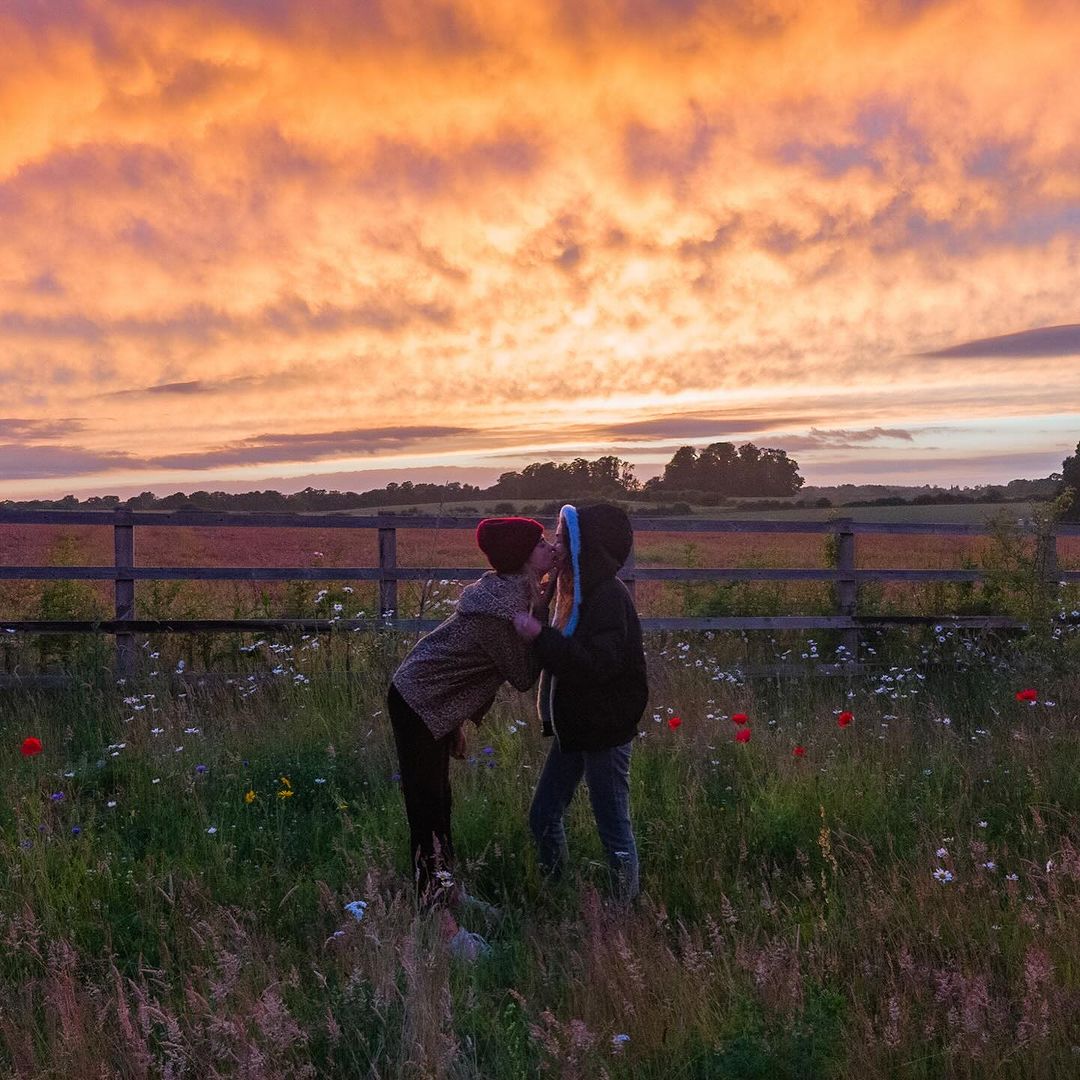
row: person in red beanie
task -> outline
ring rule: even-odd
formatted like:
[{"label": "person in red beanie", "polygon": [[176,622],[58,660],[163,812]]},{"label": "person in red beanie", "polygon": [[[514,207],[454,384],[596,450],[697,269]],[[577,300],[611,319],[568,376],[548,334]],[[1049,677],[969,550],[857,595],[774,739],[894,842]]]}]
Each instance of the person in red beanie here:
[{"label": "person in red beanie", "polygon": [[546,621],[557,549],[545,540],[543,526],[532,518],[496,517],[480,521],[475,540],[493,568],[463,589],[453,615],[418,641],[394,674],[388,692],[388,707],[399,761],[401,782],[410,833],[410,852],[418,896],[423,904],[470,899],[452,878],[450,757],[465,757],[465,720],[479,724],[505,681],[523,692],[534,686],[541,669],[532,649],[514,632],[514,616],[529,612]]}]

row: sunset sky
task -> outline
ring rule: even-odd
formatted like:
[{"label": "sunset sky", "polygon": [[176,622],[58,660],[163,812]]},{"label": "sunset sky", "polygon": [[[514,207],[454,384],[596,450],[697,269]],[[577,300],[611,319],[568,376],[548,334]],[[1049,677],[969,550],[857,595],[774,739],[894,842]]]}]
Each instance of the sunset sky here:
[{"label": "sunset sky", "polygon": [[789,450],[809,482],[993,483],[1055,471],[1080,438],[1080,19],[1075,0],[207,0],[0,0],[0,497],[249,486],[372,487],[393,470],[482,481],[533,460],[618,453],[649,477],[683,444],[748,440]]}]

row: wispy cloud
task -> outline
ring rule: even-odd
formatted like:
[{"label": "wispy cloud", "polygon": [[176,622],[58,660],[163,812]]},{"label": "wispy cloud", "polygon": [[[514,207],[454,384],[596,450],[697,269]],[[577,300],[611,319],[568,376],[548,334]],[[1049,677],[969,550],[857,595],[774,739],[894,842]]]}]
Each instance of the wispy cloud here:
[{"label": "wispy cloud", "polygon": [[0,442],[0,474],[10,481],[33,479],[62,479],[67,477],[102,474],[133,467],[143,467],[143,462],[137,456],[120,451],[99,452],[76,446],[61,446],[21,442]]},{"label": "wispy cloud", "polygon": [[817,417],[760,415],[745,417],[738,416],[678,414],[631,422],[611,424],[597,430],[598,435],[613,437],[666,440],[680,439],[720,441],[729,440],[749,432],[762,432],[813,421]]},{"label": "wispy cloud", "polygon": [[879,426],[860,430],[836,429],[831,430],[812,428],[807,435],[786,434],[777,436],[777,442],[786,449],[794,451],[803,450],[843,450],[863,448],[885,440],[893,440],[906,443],[914,442],[913,432],[903,429],[884,428]]},{"label": "wispy cloud", "polygon": [[22,439],[32,441],[65,438],[84,429],[86,425],[83,420],[71,418],[59,418],[55,420],[27,418],[0,417],[0,440]]},{"label": "wispy cloud", "polygon": [[328,458],[343,458],[372,455],[418,447],[427,442],[468,434],[467,429],[433,426],[414,426],[311,433],[283,433],[258,435],[203,452],[163,455],[148,459],[145,467],[156,469],[199,470],[234,465],[243,466],[276,462],[310,462]]},{"label": "wispy cloud", "polygon": [[1080,358],[1080,324],[1067,324],[1058,326],[1040,327],[1024,331],[968,341],[921,354],[928,357],[943,358],[979,358],[998,357],[1021,358],[1068,357]]}]

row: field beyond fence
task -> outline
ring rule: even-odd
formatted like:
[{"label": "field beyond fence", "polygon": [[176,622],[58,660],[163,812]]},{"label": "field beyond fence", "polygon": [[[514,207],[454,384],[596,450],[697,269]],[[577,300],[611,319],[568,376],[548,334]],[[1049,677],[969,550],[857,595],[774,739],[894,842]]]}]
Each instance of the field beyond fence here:
[{"label": "field beyond fence", "polygon": [[[441,517],[102,511],[0,511],[0,602],[8,631],[36,633],[110,633],[116,640],[116,671],[129,678],[137,665],[134,633],[313,632],[371,629],[422,630],[448,615],[458,583],[477,577],[485,569],[471,536],[477,520]],[[988,630],[1021,629],[1032,614],[1057,602],[1059,590],[1080,580],[1080,527],[1046,523],[955,523],[642,518],[635,521],[635,554],[622,573],[651,631],[827,631],[840,633],[846,661],[858,659],[860,638],[871,629],[937,624]]]}]

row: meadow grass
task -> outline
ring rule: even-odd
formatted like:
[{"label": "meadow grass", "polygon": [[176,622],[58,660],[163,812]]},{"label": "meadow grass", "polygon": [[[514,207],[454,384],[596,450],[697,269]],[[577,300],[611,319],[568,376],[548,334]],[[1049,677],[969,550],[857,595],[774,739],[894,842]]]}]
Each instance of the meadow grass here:
[{"label": "meadow grass", "polygon": [[[454,772],[458,875],[472,891],[502,906],[502,919],[466,918],[494,947],[491,955],[468,964],[448,954],[440,918],[415,912],[406,865],[406,828],[382,698],[405,642],[387,634],[266,642],[232,658],[250,669],[229,679],[176,675],[179,654],[146,647],[139,681],[119,688],[109,683],[105,648],[82,645],[66,657],[78,679],[67,691],[5,693],[0,768],[6,797],[0,819],[0,1073],[13,1076],[670,1077],[1061,1077],[1080,1065],[1080,750],[1075,642],[1069,632],[1011,643],[949,634],[878,642],[890,664],[851,679],[744,679],[735,661],[750,648],[732,636],[649,637],[651,701],[635,746],[631,785],[645,892],[632,911],[614,907],[586,800],[580,795],[569,820],[574,873],[555,886],[541,881],[526,830],[527,805],[545,751],[527,695],[502,695]],[[828,641],[766,641],[759,648],[825,657]],[[750,742],[735,743],[732,713],[749,714]],[[42,739],[40,756],[19,754],[25,736]],[[1017,702],[1017,690],[1036,688],[1035,704]],[[359,920],[345,908],[355,899],[367,903]]]}]

